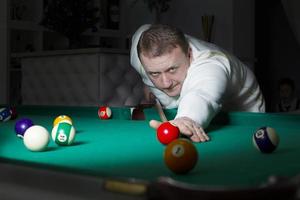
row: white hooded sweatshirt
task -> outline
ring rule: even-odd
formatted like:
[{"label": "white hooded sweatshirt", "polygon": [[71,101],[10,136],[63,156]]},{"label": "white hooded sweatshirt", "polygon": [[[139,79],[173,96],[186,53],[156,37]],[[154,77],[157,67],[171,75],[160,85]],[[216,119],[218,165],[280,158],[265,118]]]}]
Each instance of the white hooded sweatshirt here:
[{"label": "white hooded sweatshirt", "polygon": [[236,58],[212,44],[202,41],[190,36],[186,35],[186,37],[192,50],[192,55],[193,59],[187,72],[186,78],[183,83],[181,92],[178,97],[170,97],[154,86],[144,69],[138,56],[137,47],[141,34],[151,26],[149,25],[143,25],[137,30],[132,39],[131,55],[130,60],[131,64],[141,76],[144,84],[148,86],[153,94],[155,95],[165,108],[169,109],[174,108],[178,108],[176,118],[183,117],[188,117],[198,123],[205,129],[213,118],[220,110],[227,111],[265,112],[265,104],[264,99],[254,75],[250,69],[248,68]]}]

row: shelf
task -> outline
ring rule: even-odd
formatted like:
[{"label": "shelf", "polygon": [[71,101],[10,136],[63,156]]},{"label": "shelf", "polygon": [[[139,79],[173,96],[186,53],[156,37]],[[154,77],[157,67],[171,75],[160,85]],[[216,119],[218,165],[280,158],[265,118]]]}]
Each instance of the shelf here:
[{"label": "shelf", "polygon": [[108,37],[124,37],[124,36],[120,30],[106,29],[100,29],[96,32],[92,32],[91,30],[87,30],[87,31],[83,33],[83,36],[91,36]]},{"label": "shelf", "polygon": [[78,54],[82,54],[101,53],[108,53],[125,54],[129,54],[129,50],[125,49],[109,48],[86,48],[82,49],[78,49],[60,50],[42,51],[33,52],[19,53],[12,53],[11,56],[13,58],[35,57],[51,56],[56,55],[63,55]]},{"label": "shelf", "polygon": [[[10,20],[10,28],[16,30],[32,31],[36,31],[55,32],[50,30],[49,30],[38,24],[37,22],[20,20]],[[122,31],[111,29],[100,29],[96,32],[92,32],[91,30],[87,30],[87,31],[83,33],[83,36],[90,36],[109,37],[123,37],[123,34],[120,32]]]},{"label": "shelf", "polygon": [[10,28],[13,29],[17,30],[34,31],[45,31],[47,30],[43,27],[39,25],[38,24],[37,22],[21,20],[10,20]]}]

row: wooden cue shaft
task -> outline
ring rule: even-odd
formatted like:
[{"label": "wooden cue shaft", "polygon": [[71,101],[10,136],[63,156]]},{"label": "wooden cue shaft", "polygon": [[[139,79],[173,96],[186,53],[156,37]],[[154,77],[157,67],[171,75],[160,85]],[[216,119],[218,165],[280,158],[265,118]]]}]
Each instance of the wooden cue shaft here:
[{"label": "wooden cue shaft", "polygon": [[162,122],[165,122],[169,120],[167,119],[165,114],[162,108],[161,104],[158,99],[156,99],[156,103],[155,106],[157,110],[159,115]]},{"label": "wooden cue shaft", "polygon": [[122,193],[130,195],[145,195],[147,190],[148,183],[147,183],[144,181],[139,181],[128,179],[122,179],[124,180],[118,179],[108,179],[104,181],[104,183],[103,188],[106,190],[111,192]]}]

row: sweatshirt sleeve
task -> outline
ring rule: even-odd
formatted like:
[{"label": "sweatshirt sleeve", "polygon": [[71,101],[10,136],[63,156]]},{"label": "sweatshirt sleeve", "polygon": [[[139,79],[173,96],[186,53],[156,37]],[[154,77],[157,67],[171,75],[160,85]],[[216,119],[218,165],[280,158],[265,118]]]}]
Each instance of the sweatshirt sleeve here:
[{"label": "sweatshirt sleeve", "polygon": [[184,117],[188,117],[197,122],[204,128],[208,126],[213,117],[217,114],[222,107],[222,102],[226,94],[230,76],[228,71],[224,64],[227,64],[212,59],[208,59],[198,63],[194,63],[189,70],[185,81],[183,86],[180,100],[176,117],[174,118]]}]

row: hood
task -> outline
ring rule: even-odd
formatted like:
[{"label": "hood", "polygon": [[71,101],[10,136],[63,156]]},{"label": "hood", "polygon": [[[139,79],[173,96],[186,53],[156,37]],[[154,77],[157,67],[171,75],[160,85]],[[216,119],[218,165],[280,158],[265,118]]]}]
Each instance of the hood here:
[{"label": "hood", "polygon": [[144,24],[146,25],[142,25],[134,34],[132,38],[132,41],[130,55],[130,63],[141,76],[143,80],[144,83],[149,86],[154,87],[153,83],[151,81],[145,71],[142,65],[138,55],[137,48],[138,43],[142,33],[148,29],[152,25],[148,24]]}]

